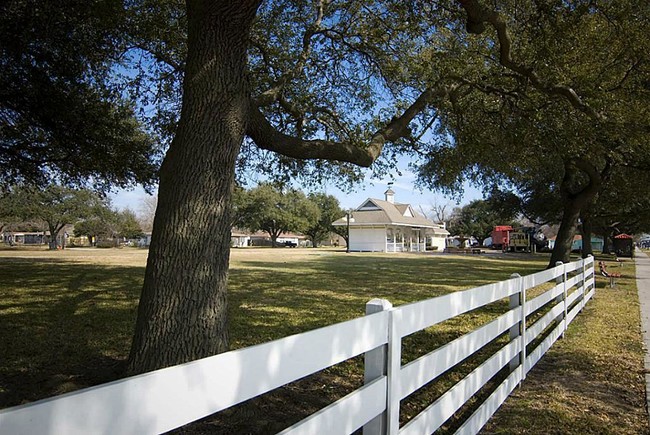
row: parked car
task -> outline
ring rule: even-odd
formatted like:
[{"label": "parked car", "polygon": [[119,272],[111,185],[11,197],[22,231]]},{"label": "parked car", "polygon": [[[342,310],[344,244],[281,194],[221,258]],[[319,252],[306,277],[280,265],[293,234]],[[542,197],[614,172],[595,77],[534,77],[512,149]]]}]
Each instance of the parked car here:
[{"label": "parked car", "polygon": [[290,241],[285,241],[283,242],[276,242],[275,245],[277,247],[288,247],[293,248],[297,247],[297,243]]}]

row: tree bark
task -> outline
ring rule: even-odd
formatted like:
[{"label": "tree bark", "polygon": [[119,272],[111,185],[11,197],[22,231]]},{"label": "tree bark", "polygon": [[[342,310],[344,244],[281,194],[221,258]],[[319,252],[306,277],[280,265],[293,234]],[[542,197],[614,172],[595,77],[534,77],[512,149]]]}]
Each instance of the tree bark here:
[{"label": "tree bark", "polygon": [[[554,267],[559,260],[565,263],[570,261],[571,248],[581,212],[591,203],[600,190],[602,183],[602,174],[597,171],[592,165],[584,161],[567,161],[565,164],[565,174],[562,182],[560,186],[561,193],[564,199],[564,205],[562,218],[557,236],[556,241],[548,266],[549,268]],[[587,175],[589,181],[585,186],[572,193],[572,187],[575,184],[576,176],[579,171]]]},{"label": "tree bark", "polygon": [[246,128],[246,117],[249,110],[249,88],[245,71],[249,30],[260,1],[220,2],[198,0],[187,2],[188,16],[188,53],[183,89],[183,103],[176,135],[161,166],[157,209],[128,369],[133,374],[178,364],[219,353],[228,350],[227,317],[227,280],[230,244],[230,222],[229,209],[234,179],[235,163]]},{"label": "tree bark", "polygon": [[582,225],[581,224],[582,244],[582,258],[586,258],[590,255],[594,256],[593,255],[593,249],[591,239],[593,232],[593,227],[592,222],[588,214],[583,211],[581,215]]}]

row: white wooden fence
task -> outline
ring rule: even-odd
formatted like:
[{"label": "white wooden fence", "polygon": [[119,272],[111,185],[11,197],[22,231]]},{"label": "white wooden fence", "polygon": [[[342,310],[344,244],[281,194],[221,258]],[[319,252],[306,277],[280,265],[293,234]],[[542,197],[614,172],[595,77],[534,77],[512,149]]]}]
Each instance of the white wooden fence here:
[{"label": "white wooden fence", "polygon": [[[271,342],[219,355],[0,411],[0,434],[141,434],[165,432],[217,412],[365,352],[365,385],[281,433],[287,434],[350,433],[362,427],[365,433],[412,434],[433,433],[506,365],[510,365],[510,374],[459,428],[458,433],[476,433],[563,332],[594,293],[594,263],[592,257],[524,277],[514,276],[509,280],[394,308],[387,301],[375,300],[368,303],[366,316]],[[401,365],[402,337],[504,298],[510,299],[510,310],[488,323],[405,365]],[[400,429],[399,424],[400,401],[508,331],[511,340]],[[526,298],[527,290],[550,281],[553,288],[531,299]],[[543,333],[546,337],[528,353],[527,346]],[[529,318],[534,312],[538,318],[534,323]]]}]

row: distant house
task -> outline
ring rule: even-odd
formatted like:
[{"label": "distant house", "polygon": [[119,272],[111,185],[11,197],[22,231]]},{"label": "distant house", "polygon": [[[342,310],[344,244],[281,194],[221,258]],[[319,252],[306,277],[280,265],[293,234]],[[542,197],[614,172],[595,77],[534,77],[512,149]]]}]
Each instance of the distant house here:
[{"label": "distant house", "polygon": [[236,228],[232,228],[231,233],[231,247],[243,247],[250,246],[251,242],[251,233]]},{"label": "distant house", "polygon": [[[271,236],[266,232],[262,231],[258,231],[254,233],[238,232],[237,233],[233,230],[231,239],[231,243],[235,246],[241,247],[246,246],[255,246],[259,247],[272,245]],[[294,246],[305,246],[307,237],[301,234],[289,233],[281,233],[277,238],[276,243],[281,245],[287,243],[291,244]],[[234,244],[236,242],[239,244]]]},{"label": "distant house", "polygon": [[349,247],[350,251],[371,252],[423,252],[427,250],[444,251],[446,238],[450,234],[443,225],[437,224],[418,214],[410,204],[394,203],[394,191],[389,188],[385,193],[385,200],[369,198],[348,216],[344,216],[333,223],[334,226],[349,226]]}]

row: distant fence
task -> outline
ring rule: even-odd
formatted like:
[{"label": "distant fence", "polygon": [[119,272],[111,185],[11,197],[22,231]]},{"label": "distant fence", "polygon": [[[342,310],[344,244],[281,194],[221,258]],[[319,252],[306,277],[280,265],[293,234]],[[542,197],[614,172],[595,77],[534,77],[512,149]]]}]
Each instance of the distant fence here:
[{"label": "distant fence", "polygon": [[[559,337],[595,292],[593,257],[523,277],[515,275],[509,280],[394,308],[386,300],[372,300],[367,305],[367,316],[259,345],[234,351],[20,406],[0,411],[0,434],[82,434],[101,433],[140,434],[165,432],[212,414],[353,357],[365,353],[365,385],[284,431],[283,434],[350,433],[362,427],[365,434],[421,434],[434,432],[501,370],[509,365],[510,373],[460,426],[457,433],[477,433],[527,373]],[[510,309],[492,321],[405,365],[401,364],[402,338],[415,332],[505,298],[510,300]],[[505,333],[511,339],[469,374],[402,427],[398,427],[400,401]],[[552,288],[533,298],[526,299],[527,290],[551,281]]]}]

